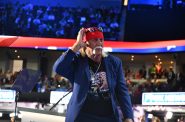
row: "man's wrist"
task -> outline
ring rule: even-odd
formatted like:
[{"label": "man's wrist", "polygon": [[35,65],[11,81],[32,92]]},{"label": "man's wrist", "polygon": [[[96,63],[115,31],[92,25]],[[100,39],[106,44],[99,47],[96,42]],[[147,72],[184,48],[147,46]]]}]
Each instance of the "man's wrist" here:
[{"label": "man's wrist", "polygon": [[71,49],[74,53],[75,52],[80,51],[78,50],[82,47],[78,44],[74,44]]}]

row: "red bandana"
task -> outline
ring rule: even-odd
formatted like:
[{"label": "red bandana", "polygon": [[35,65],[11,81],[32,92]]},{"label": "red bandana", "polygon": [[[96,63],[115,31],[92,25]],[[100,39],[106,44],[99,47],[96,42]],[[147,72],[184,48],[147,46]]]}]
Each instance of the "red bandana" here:
[{"label": "red bandana", "polygon": [[100,39],[104,39],[104,37],[103,32],[96,30],[92,32],[89,32],[85,33],[83,41],[84,40],[85,41],[89,41],[90,40],[99,38]]}]

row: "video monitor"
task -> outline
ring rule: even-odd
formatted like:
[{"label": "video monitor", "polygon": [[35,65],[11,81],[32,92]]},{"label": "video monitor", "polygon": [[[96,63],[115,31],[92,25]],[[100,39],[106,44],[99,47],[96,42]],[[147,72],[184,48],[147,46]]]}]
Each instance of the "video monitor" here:
[{"label": "video monitor", "polygon": [[156,92],[158,93],[154,92],[150,92],[152,93],[146,92],[148,93],[142,93],[142,105],[185,105],[185,92]]},{"label": "video monitor", "polygon": [[0,89],[0,102],[15,102],[16,92],[15,90],[4,89]]},{"label": "video monitor", "polygon": [[50,103],[53,104],[57,103],[60,98],[61,100],[62,96],[63,98],[60,102],[59,104],[62,104],[67,105],[72,95],[72,93],[67,94],[69,93],[65,91],[51,91],[50,96]]}]

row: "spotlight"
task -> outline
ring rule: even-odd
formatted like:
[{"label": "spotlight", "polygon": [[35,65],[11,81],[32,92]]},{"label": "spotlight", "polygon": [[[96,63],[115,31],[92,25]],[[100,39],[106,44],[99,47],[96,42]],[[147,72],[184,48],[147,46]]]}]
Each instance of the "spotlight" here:
[{"label": "spotlight", "polygon": [[148,118],[151,119],[153,118],[153,114],[148,114]]},{"label": "spotlight", "polygon": [[171,119],[173,115],[173,113],[169,111],[166,113],[166,118],[169,119]]}]

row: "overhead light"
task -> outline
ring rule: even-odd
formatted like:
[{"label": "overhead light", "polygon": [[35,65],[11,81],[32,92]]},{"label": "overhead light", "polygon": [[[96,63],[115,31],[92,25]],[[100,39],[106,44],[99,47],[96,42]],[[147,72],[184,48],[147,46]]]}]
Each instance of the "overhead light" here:
[{"label": "overhead light", "polygon": [[169,119],[171,119],[173,115],[174,114],[170,111],[169,110],[166,114],[166,118]]},{"label": "overhead light", "polygon": [[112,52],[112,48],[110,47],[104,47],[103,50],[105,52]]},{"label": "overhead light", "polygon": [[126,6],[128,5],[128,0],[124,0],[124,4],[123,2],[124,6]]},{"label": "overhead light", "polygon": [[[10,112],[9,117],[13,118],[11,117],[15,117],[15,113],[13,113],[15,112],[11,113]],[[16,113],[16,116],[18,116],[18,118],[22,118],[22,114],[18,113]]]},{"label": "overhead light", "polygon": [[55,46],[48,46],[47,49],[50,50],[57,50],[57,47]]},{"label": "overhead light", "polygon": [[168,46],[167,47],[167,51],[171,51],[169,50],[176,48],[176,45],[170,45]]},{"label": "overhead light", "polygon": [[148,114],[148,118],[151,119],[153,118],[153,114]]},{"label": "overhead light", "polygon": [[18,118],[22,118],[22,114],[18,114]]},{"label": "overhead light", "polygon": [[[11,113],[10,112],[9,117],[14,117],[15,115],[15,113]],[[17,116],[17,113],[16,114]]]}]

